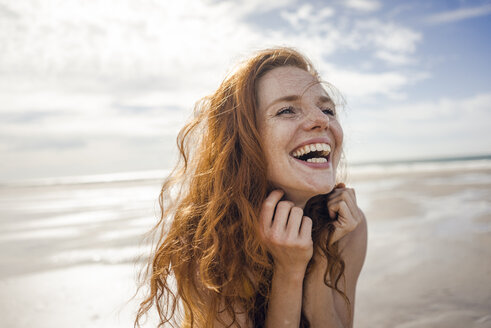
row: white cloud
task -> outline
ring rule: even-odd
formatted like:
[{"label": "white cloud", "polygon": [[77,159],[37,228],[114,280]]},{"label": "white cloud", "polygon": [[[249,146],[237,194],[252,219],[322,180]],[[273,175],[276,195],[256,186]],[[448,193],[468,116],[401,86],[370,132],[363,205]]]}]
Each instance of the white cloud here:
[{"label": "white cloud", "polygon": [[282,11],[281,16],[297,31],[294,36],[288,36],[288,40],[300,45],[306,43],[308,48],[318,48],[321,44],[323,56],[329,55],[337,51],[348,50],[361,50],[372,52],[373,56],[391,65],[405,65],[413,63],[417,44],[422,40],[422,34],[412,29],[393,22],[387,22],[372,18],[355,19],[343,16],[337,17],[332,9],[324,8],[327,14],[314,9],[312,5],[306,4],[293,11]]},{"label": "white cloud", "polygon": [[361,102],[363,98],[375,96],[384,96],[393,99],[400,99],[405,97],[404,88],[405,87],[423,79],[429,78],[426,73],[418,74],[412,74],[395,71],[376,73],[364,73],[354,70],[343,69],[332,67],[326,67],[323,72],[323,76],[345,95],[347,96],[348,102],[354,101]]},{"label": "white cloud", "polygon": [[[400,71],[362,72],[327,64],[328,56],[340,51],[364,50],[383,60],[402,65],[404,56],[414,53],[421,34],[399,25],[372,19],[354,20],[347,16],[338,16],[333,7],[304,5],[287,12],[283,6],[293,4],[291,0],[225,2],[188,0],[168,2],[113,0],[79,2],[75,0],[45,1],[11,1],[5,8],[9,14],[0,20],[0,104],[0,155],[3,175],[24,175],[18,163],[23,162],[23,171],[36,163],[36,174],[48,175],[74,169],[86,158],[96,157],[99,152],[105,160],[110,155],[124,163],[120,168],[139,167],[139,162],[153,162],[163,149],[171,149],[175,142],[175,136],[196,100],[215,89],[232,63],[253,50],[276,45],[293,45],[308,54],[326,78],[351,99],[359,99],[372,96],[394,98],[401,97],[404,88],[418,79],[412,75]],[[251,24],[247,19],[250,15],[260,13],[267,15],[271,9],[281,10],[282,17],[298,30],[294,31],[289,27],[273,28]],[[166,153],[166,163],[173,162]],[[53,158],[61,162],[54,167]],[[62,171],[63,160],[67,167]]]},{"label": "white cloud", "polygon": [[[231,3],[219,3],[208,6],[198,1],[186,1],[162,3],[140,2],[136,5],[133,1],[90,1],[82,5],[77,1],[66,0],[56,4],[41,2],[36,6],[36,10],[16,7],[17,3],[13,3],[12,10],[21,11],[20,18],[9,24],[10,28],[0,30],[0,38],[4,40],[0,64],[7,72],[32,74],[75,75],[93,79],[102,78],[109,82],[155,78],[175,82],[181,80],[183,76],[188,76],[187,82],[200,84],[205,77],[195,74],[223,65],[231,54],[223,51],[225,39],[228,46],[239,52],[255,42],[257,35],[247,25],[238,23],[243,12],[234,10]],[[208,55],[203,59],[203,52]]]},{"label": "white cloud", "polygon": [[416,32],[413,30],[391,22],[382,22],[379,20],[371,19],[369,20],[361,20],[356,23],[355,30],[361,42],[367,43],[377,50],[383,50],[398,53],[413,53],[416,49],[416,45],[422,38],[421,33]]},{"label": "white cloud", "polygon": [[491,93],[483,93],[462,99],[458,98],[443,98],[433,101],[407,103],[388,107],[359,109],[351,113],[349,126],[350,130],[347,134],[351,136],[351,144],[347,147],[350,151],[353,160],[374,160],[398,158],[413,158],[464,155],[484,153],[488,153],[491,148],[491,132],[488,125],[491,120]]},{"label": "white cloud", "polygon": [[379,58],[387,63],[395,65],[405,65],[410,64],[415,62],[415,61],[410,55],[398,53],[395,53],[383,50],[382,50],[375,52],[375,57]]},{"label": "white cloud", "polygon": [[[285,12],[281,14],[294,24],[303,24],[300,33],[292,34],[284,30],[261,30],[243,22],[242,17],[259,6],[260,1],[235,3],[225,2],[207,4],[195,1],[185,1],[169,3],[164,6],[148,2],[140,2],[137,7],[132,1],[121,1],[116,5],[109,1],[89,2],[81,6],[75,1],[62,1],[56,6],[46,6],[41,1],[35,11],[29,7],[21,8],[18,2],[11,9],[22,14],[16,23],[6,24],[11,28],[0,30],[0,37],[6,41],[0,60],[0,67],[13,75],[29,75],[29,79],[36,75],[58,77],[66,84],[76,84],[71,88],[79,88],[81,83],[88,88],[112,92],[125,89],[129,92],[180,89],[200,89],[203,94],[218,84],[228,64],[252,49],[276,44],[295,45],[323,61],[325,56],[342,49],[358,49],[362,47],[372,50],[377,57],[392,63],[397,62],[401,64],[406,53],[414,52],[415,44],[421,39],[419,34],[392,23],[385,23],[375,20],[362,21],[338,27],[327,18],[332,17],[334,10],[328,7],[315,9],[309,4],[301,6],[292,13]],[[264,10],[278,7],[290,1],[277,1],[269,4]]]},{"label": "white cloud", "polygon": [[367,0],[347,0],[342,3],[348,8],[357,10],[365,12],[371,12],[376,11],[380,9],[381,5],[379,1]]},{"label": "white cloud", "polygon": [[[20,138],[29,136],[40,139],[46,138],[89,137],[128,137],[174,135],[190,113],[182,109],[182,100],[197,96],[182,91],[174,92],[147,93],[141,96],[133,95],[114,97],[109,94],[78,93],[52,92],[31,92],[28,97],[21,97],[17,94],[0,94],[0,103],[10,104],[0,110],[1,121],[0,125],[1,135]],[[188,106],[191,108],[192,100]]]},{"label": "white cloud", "polygon": [[288,22],[293,28],[299,29],[305,26],[305,24],[317,24],[321,22],[327,18],[333,16],[335,12],[334,8],[328,7],[324,7],[319,10],[314,10],[314,7],[310,4],[305,4],[301,6],[296,10],[292,12],[284,10],[280,11],[280,16]]},{"label": "white cloud", "polygon": [[[285,6],[290,5],[296,2],[296,0],[271,0],[267,1],[261,0],[239,0],[235,2],[234,7],[236,11],[242,14],[253,14],[262,13],[285,7]],[[209,4],[213,3],[209,0]]]},{"label": "white cloud", "polygon": [[463,20],[477,17],[484,16],[491,14],[491,4],[487,4],[478,7],[474,7],[460,8],[456,10],[452,10],[439,13],[431,15],[427,18],[427,22],[434,24],[438,24],[455,22]]}]

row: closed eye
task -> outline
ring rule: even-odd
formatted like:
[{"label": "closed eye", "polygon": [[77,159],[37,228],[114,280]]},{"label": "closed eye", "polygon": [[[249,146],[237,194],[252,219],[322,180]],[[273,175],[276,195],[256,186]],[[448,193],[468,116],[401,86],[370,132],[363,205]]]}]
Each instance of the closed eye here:
[{"label": "closed eye", "polygon": [[295,113],[295,109],[291,106],[287,106],[287,107],[282,108],[275,114],[278,115],[289,114],[293,114]]},{"label": "closed eye", "polygon": [[327,115],[335,116],[336,114],[335,110],[330,108],[323,108],[322,111],[324,113]]}]

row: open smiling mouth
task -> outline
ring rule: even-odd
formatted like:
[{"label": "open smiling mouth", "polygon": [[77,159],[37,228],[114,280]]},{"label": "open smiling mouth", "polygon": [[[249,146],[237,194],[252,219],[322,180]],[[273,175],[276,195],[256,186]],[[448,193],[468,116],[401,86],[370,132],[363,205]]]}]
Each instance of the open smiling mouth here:
[{"label": "open smiling mouth", "polygon": [[329,161],[329,157],[331,150],[330,145],[325,143],[318,143],[314,144],[305,145],[294,150],[291,154],[296,159],[311,163],[326,163]]}]

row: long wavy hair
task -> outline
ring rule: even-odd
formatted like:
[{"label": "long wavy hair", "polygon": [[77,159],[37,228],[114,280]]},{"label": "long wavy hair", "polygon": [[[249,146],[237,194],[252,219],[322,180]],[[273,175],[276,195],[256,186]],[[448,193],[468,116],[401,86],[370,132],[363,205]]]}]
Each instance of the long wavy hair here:
[{"label": "long wavy hair", "polygon": [[[213,94],[202,99],[196,104],[193,118],[178,132],[177,143],[180,155],[177,165],[163,184],[159,199],[161,211],[160,219],[152,231],[158,236],[146,272],[149,289],[145,299],[141,303],[135,321],[135,327],[139,327],[141,319],[152,307],[156,307],[159,318],[159,328],[166,324],[184,327],[213,327],[214,322],[224,317],[231,318],[231,322],[221,322],[229,327],[238,326],[236,309],[241,309],[255,327],[263,327],[269,298],[273,267],[273,259],[259,238],[258,225],[258,216],[262,202],[272,189],[268,182],[266,173],[267,165],[257,128],[257,106],[256,85],[259,78],[272,69],[284,66],[293,66],[309,72],[320,82],[318,74],[308,59],[292,48],[276,48],[260,51],[243,63],[225,79]],[[326,256],[328,265],[325,272],[325,284],[338,292],[349,305],[349,300],[338,284],[344,272],[344,264],[336,244],[328,245],[334,229],[327,211],[326,195],[319,195],[310,200],[303,211],[313,219],[313,235],[314,247]],[[302,312],[301,327],[309,327],[308,320]],[[328,233],[327,241],[319,236],[324,230]]]}]

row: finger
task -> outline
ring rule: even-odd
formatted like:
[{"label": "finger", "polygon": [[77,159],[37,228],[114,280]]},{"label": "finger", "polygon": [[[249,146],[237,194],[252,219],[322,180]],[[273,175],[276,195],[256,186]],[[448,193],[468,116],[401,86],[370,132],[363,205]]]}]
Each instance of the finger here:
[{"label": "finger", "polygon": [[330,203],[334,203],[339,201],[344,200],[347,204],[352,210],[353,215],[357,212],[358,208],[354,194],[353,190],[349,188],[347,188],[342,192],[338,195],[332,198],[328,199],[328,207]]},{"label": "finger", "polygon": [[336,206],[334,205],[343,199],[339,198],[340,197],[333,199],[329,199],[327,203],[328,212],[330,220],[331,219],[336,220],[338,216],[338,214],[337,212],[339,208],[336,204]]},{"label": "finger", "polygon": [[361,220],[363,215],[361,210],[357,202],[356,193],[354,189],[353,188],[349,188],[348,191],[350,193],[352,202],[352,206],[351,210],[357,220]]},{"label": "finger", "polygon": [[302,239],[311,239],[312,237],[312,220],[311,218],[307,216],[303,216],[301,223],[300,230],[300,234],[299,234]]},{"label": "finger", "polygon": [[345,183],[338,183],[333,189],[329,195],[334,195],[338,194],[344,190],[351,189],[346,187]]},{"label": "finger", "polygon": [[299,236],[300,232],[300,228],[302,221],[303,214],[303,210],[299,207],[293,206],[290,211],[290,214],[287,225],[287,233],[288,237],[292,238],[296,238]]},{"label": "finger", "polygon": [[289,218],[291,209],[294,205],[294,203],[290,201],[281,201],[277,204],[271,228],[272,229],[276,231],[286,231],[288,218]]},{"label": "finger", "polygon": [[341,195],[343,195],[344,199],[347,200],[349,206],[351,206],[358,209],[357,202],[355,191],[353,188],[344,188],[342,192],[341,191]]},{"label": "finger", "polygon": [[351,213],[353,214],[357,213],[357,206],[353,199],[352,200],[351,196],[341,196],[334,199],[328,201],[328,205],[327,203],[328,208],[335,203],[344,202],[347,204],[350,209]]},{"label": "finger", "polygon": [[337,218],[337,210],[331,205],[333,204],[328,205],[328,210],[329,218],[332,220],[336,220]]},{"label": "finger", "polygon": [[340,239],[344,236],[344,232],[339,229],[341,228],[336,227],[336,229],[333,234],[330,241],[329,245],[331,245],[338,241]]},{"label": "finger", "polygon": [[277,204],[283,196],[284,192],[278,189],[271,192],[266,198],[263,202],[260,213],[260,217],[261,225],[264,231],[267,231],[271,227],[274,213]]},{"label": "finger", "polygon": [[354,189],[352,188],[347,188],[347,190],[350,194],[352,198],[355,202],[356,203],[357,203],[356,194]]},{"label": "finger", "polygon": [[332,212],[337,214],[337,219],[338,221],[344,219],[353,219],[353,215],[350,209],[344,200],[340,200],[340,201],[332,203],[328,206],[330,216]]},{"label": "finger", "polygon": [[328,199],[333,198],[339,195],[346,189],[344,183],[339,183],[341,184],[336,185],[334,189],[328,194]]},{"label": "finger", "polygon": [[339,207],[340,206],[334,205],[342,201],[345,201],[346,196],[344,190],[343,192],[339,192],[335,197],[328,198],[327,204],[328,210],[329,215],[331,219],[337,219],[338,215]]},{"label": "finger", "polygon": [[[345,230],[346,233],[353,231],[355,229],[359,222],[356,218],[356,217],[352,215],[347,215],[349,216],[341,216],[339,221],[341,229]],[[345,203],[340,203],[340,212],[343,211],[350,211]]]}]

